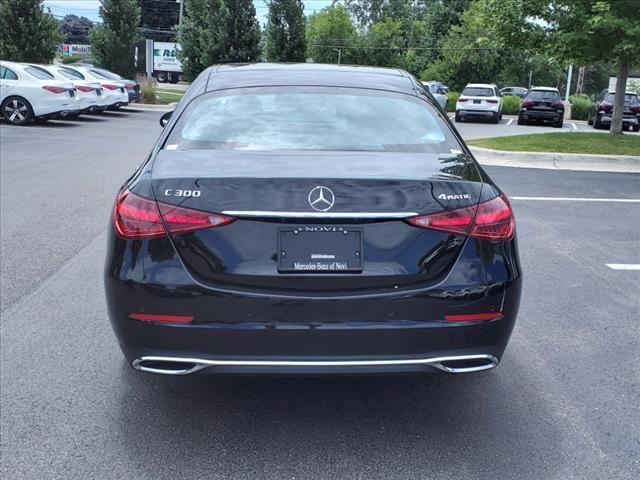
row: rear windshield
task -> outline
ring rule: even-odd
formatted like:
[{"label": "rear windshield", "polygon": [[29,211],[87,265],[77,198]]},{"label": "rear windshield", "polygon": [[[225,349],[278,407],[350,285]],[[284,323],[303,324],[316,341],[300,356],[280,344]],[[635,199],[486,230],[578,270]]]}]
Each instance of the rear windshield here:
[{"label": "rear windshield", "polygon": [[495,96],[495,92],[492,88],[474,87],[467,87],[463,90],[462,95],[466,96],[489,97]]},{"label": "rear windshield", "polygon": [[100,69],[91,69],[91,72],[106,79],[113,80],[119,80],[122,78],[118,75],[113,73],[106,70]]},{"label": "rear windshield", "polygon": [[551,102],[560,100],[560,96],[558,92],[553,91],[535,90],[531,90],[527,96],[527,99],[538,101],[551,101]]},{"label": "rear windshield", "polygon": [[209,93],[197,98],[185,111],[170,135],[166,145],[182,149],[274,150],[407,151],[420,152],[424,151],[450,153],[451,149],[459,150],[460,146],[434,108],[423,100],[409,95],[349,88],[301,87],[271,88],[251,88]]},{"label": "rear windshield", "polygon": [[[624,104],[634,104],[638,103],[638,96],[634,94],[625,94]],[[614,104],[615,94],[613,93],[609,93],[611,94],[608,94],[604,101],[610,103]]]},{"label": "rear windshield", "polygon": [[39,79],[45,80],[54,79],[54,75],[47,71],[39,67],[33,66],[29,66],[23,69],[32,76]]},{"label": "rear windshield", "polygon": [[61,68],[57,70],[59,71],[58,72],[65,77],[71,80],[77,80],[79,79],[84,80],[84,77],[79,73],[75,71],[66,69],[65,68]]}]

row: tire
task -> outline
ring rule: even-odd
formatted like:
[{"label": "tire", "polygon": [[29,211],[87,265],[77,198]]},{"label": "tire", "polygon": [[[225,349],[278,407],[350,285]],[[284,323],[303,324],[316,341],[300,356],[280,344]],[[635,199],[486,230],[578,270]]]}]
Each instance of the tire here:
[{"label": "tire", "polygon": [[32,120],[34,116],[32,107],[26,99],[16,96],[10,96],[4,101],[0,107],[3,118],[9,123],[13,125],[27,125]]},{"label": "tire", "polygon": [[500,112],[498,120],[499,121],[503,120],[502,119],[502,112]]},{"label": "tire", "polygon": [[594,119],[593,125],[594,129],[602,129],[603,127],[601,123],[599,115],[596,114],[595,121]]},{"label": "tire", "polygon": [[166,83],[167,81],[167,72],[161,71],[156,74],[156,78],[159,83]]},{"label": "tire", "polygon": [[492,118],[492,123],[497,124],[499,123],[500,119],[500,115],[495,115],[493,119]]},{"label": "tire", "polygon": [[520,126],[525,125],[525,121],[520,117],[522,116],[518,116],[517,122],[517,126],[518,125]]},{"label": "tire", "polygon": [[553,125],[554,128],[562,128],[563,126],[563,122],[554,122]]},{"label": "tire", "polygon": [[457,123],[462,122],[462,119],[458,112],[456,110],[455,115],[455,122]]},{"label": "tire", "polygon": [[179,77],[176,73],[168,72],[167,75],[168,81],[172,84],[177,84],[179,79]]},{"label": "tire", "polygon": [[640,132],[640,125],[634,125],[633,127],[633,131],[636,132]]},{"label": "tire", "polygon": [[588,125],[591,125],[589,126],[593,125],[593,121],[590,114],[588,115],[588,119],[587,121]]}]

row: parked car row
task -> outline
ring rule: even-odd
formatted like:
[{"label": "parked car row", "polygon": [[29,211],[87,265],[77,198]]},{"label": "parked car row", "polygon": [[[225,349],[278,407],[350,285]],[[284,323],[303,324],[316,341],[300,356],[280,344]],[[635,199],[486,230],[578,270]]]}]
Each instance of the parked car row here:
[{"label": "parked car row", "polygon": [[105,110],[116,110],[133,102],[139,101],[140,89],[138,82],[125,79],[109,71],[88,65],[45,65],[0,61],[0,113],[6,122],[16,125],[27,125],[33,120],[43,121],[55,118],[62,118],[83,114],[101,112]]}]

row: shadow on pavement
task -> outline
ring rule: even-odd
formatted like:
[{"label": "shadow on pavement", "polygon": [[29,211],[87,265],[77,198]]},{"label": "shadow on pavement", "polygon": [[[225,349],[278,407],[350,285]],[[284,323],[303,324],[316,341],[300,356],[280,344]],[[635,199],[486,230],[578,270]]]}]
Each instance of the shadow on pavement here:
[{"label": "shadow on pavement", "polygon": [[[521,389],[514,388],[514,372],[504,369],[467,376],[443,376],[286,378],[172,377],[141,375],[124,365],[121,378],[127,387],[121,389],[120,439],[145,478],[157,476],[169,465],[184,477],[197,477],[205,472],[236,478],[368,478],[416,478],[420,476],[451,478],[451,472],[458,472],[458,478],[499,478],[507,471],[510,478],[551,478],[556,467],[563,464],[560,432],[552,422],[540,421],[540,416],[549,418],[539,393],[520,376]],[[511,365],[510,370],[525,369],[523,365]],[[522,452],[529,453],[526,460],[521,457]]]}]

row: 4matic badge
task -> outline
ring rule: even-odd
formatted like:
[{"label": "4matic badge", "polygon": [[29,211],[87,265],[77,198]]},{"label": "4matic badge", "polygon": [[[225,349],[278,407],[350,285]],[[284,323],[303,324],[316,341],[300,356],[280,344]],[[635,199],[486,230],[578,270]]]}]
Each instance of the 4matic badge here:
[{"label": "4matic badge", "polygon": [[441,200],[458,200],[471,199],[471,198],[470,194],[447,194],[441,193],[437,198]]}]

